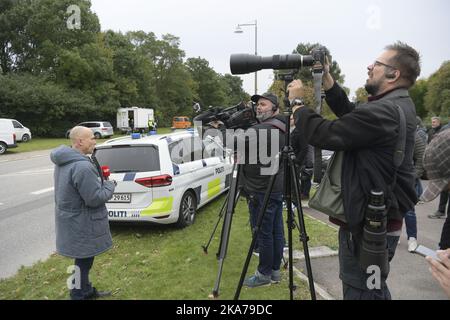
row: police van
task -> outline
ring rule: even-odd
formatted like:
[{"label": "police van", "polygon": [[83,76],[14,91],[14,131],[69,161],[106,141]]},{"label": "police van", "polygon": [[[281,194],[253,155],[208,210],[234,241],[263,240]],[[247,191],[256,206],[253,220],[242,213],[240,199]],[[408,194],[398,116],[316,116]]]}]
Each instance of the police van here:
[{"label": "police van", "polygon": [[234,160],[230,151],[223,149],[219,143],[211,137],[201,139],[195,131],[186,131],[163,135],[142,136],[139,134],[110,140],[96,147],[94,154],[101,166],[108,166],[111,174],[110,179],[116,180],[117,184],[113,198],[106,204],[109,214],[110,221],[143,221],[162,224],[175,224],[179,227],[183,228],[193,223],[197,209],[211,201],[227,190],[231,183],[231,175]]}]

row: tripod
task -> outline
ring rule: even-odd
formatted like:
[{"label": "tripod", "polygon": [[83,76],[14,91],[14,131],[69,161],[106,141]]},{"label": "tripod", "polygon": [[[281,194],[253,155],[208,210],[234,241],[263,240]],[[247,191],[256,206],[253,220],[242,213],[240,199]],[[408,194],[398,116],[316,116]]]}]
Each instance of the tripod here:
[{"label": "tripod", "polygon": [[[290,79],[285,78],[285,104],[287,112],[285,112],[286,120],[286,133],[285,144],[281,152],[281,159],[284,170],[284,198],[286,202],[288,215],[287,223],[288,227],[289,261],[289,277],[290,299],[293,300],[293,293],[295,289],[293,282],[293,264],[292,231],[295,219],[292,208],[291,181],[293,182],[295,197],[298,205],[297,210],[299,221],[300,236],[299,238],[303,245],[304,253],[308,276],[309,287],[312,301],[316,299],[308,246],[307,242],[309,239],[306,233],[297,177],[296,168],[293,161],[295,157],[292,147],[290,145],[290,117],[292,113],[288,97],[287,86],[289,82],[293,80],[293,74]],[[226,211],[221,236],[220,249],[217,255],[219,262],[219,269],[212,295],[216,299],[219,294],[219,289],[223,266],[227,251],[231,227],[232,218],[237,198],[239,177],[242,170],[242,164],[234,164],[232,180],[226,204]],[[264,196],[263,204],[254,229],[252,240],[235,294],[234,299],[239,299],[240,294],[252,255],[263,221],[275,181],[277,175],[273,174],[270,179],[268,188]]]}]

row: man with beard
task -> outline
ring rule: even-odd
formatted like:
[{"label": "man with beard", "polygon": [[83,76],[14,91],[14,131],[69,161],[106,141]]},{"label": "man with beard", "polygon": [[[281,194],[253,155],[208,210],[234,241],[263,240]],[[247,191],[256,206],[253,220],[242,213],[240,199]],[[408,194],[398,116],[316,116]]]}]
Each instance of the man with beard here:
[{"label": "man with beard", "polygon": [[[378,285],[372,286],[373,271],[363,269],[360,263],[361,241],[366,208],[371,190],[380,190],[384,192],[387,215],[387,241],[389,261],[393,258],[402,227],[403,213],[413,210],[417,197],[414,187],[413,153],[416,127],[416,116],[414,103],[409,96],[408,90],[415,82],[420,72],[419,54],[412,47],[400,42],[387,46],[383,53],[368,67],[368,78],[365,87],[370,96],[368,102],[357,106],[349,101],[346,93],[334,80],[330,74],[328,62],[324,67],[323,85],[326,95],[326,101],[339,119],[332,121],[324,119],[312,110],[302,107],[295,110],[296,125],[304,134],[311,145],[330,150],[345,152],[342,167],[342,196],[346,223],[336,220],[331,220],[339,225],[339,249],[340,277],[343,283],[343,299],[392,299],[386,283],[389,269],[379,272]],[[298,79],[288,86],[290,99],[298,98],[301,93],[302,85]],[[401,130],[401,123],[405,124],[405,129]]]},{"label": "man with beard", "polygon": [[[256,226],[263,204],[264,197],[271,178],[275,174],[275,181],[269,197],[267,208],[264,214],[257,240],[259,255],[259,263],[255,274],[244,280],[244,285],[251,288],[281,282],[280,267],[283,253],[284,239],[282,214],[283,194],[283,168],[278,168],[278,154],[284,145],[285,139],[286,127],[283,117],[278,115],[279,111],[278,97],[272,93],[266,93],[262,95],[254,95],[251,99],[256,105],[256,116],[259,123],[251,127],[243,134],[237,135],[237,145],[245,145],[245,154],[237,150],[239,162],[243,164],[240,182],[247,197],[250,214],[250,219],[252,231]],[[262,159],[262,155],[267,155],[266,159]]]}]

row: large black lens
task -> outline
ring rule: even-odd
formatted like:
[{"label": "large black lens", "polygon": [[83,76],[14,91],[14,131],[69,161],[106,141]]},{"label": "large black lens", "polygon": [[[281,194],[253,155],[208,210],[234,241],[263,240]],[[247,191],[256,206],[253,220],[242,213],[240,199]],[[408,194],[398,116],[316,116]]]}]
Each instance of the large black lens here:
[{"label": "large black lens", "polygon": [[308,55],[304,56],[299,54],[279,55],[275,55],[267,57],[263,57],[255,55],[245,54],[232,54],[230,58],[230,68],[232,74],[243,74],[250,73],[264,69],[273,69],[277,70],[284,69],[299,69],[305,66],[311,66],[315,63],[313,57]]}]

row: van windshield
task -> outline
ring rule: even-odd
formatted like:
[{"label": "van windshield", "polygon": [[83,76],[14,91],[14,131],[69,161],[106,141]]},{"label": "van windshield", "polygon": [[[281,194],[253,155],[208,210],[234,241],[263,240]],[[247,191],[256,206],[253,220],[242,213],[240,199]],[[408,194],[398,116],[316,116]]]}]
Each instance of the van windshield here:
[{"label": "van windshield", "polygon": [[157,147],[152,145],[146,146],[137,146],[127,145],[125,146],[117,146],[109,148],[104,148],[96,149],[94,154],[101,166],[109,166],[111,173],[139,172],[158,171],[160,170],[159,152]]}]

